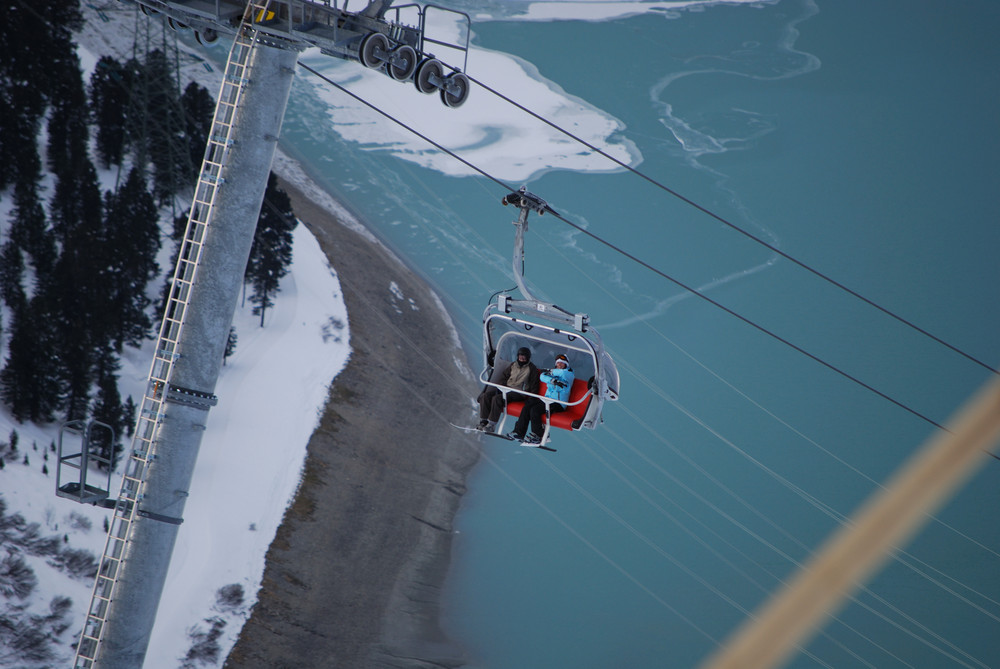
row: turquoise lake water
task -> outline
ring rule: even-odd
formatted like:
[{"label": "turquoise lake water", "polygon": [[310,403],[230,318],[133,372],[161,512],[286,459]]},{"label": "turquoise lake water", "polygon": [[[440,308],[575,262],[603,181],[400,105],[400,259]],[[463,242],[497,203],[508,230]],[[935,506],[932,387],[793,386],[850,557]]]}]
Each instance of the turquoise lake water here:
[{"label": "turquoise lake water", "polygon": [[[528,239],[527,277],[540,294],[565,307],[589,313],[622,371],[621,401],[607,407],[602,429],[557,436],[557,455],[484,444],[484,458],[470,479],[445,598],[447,630],[468,651],[470,666],[500,669],[698,666],[867,497],[991,375],[990,371],[907,327],[642,179],[622,170],[593,174],[560,168],[521,181],[567,218],[907,407],[902,408],[552,218],[534,219]],[[629,141],[639,150],[644,174],[994,368],[1000,365],[1000,224],[997,180],[1000,151],[1000,5],[982,0],[959,3],[780,0],[772,3],[720,5],[597,21],[525,21],[505,19],[526,4],[476,5],[475,45],[515,55],[537,67],[540,76],[622,123],[613,141]],[[792,667],[1000,667],[1000,462],[992,459],[791,662]],[[455,177],[399,159],[377,144],[344,141],[328,123],[328,106],[299,80],[285,121],[282,144],[434,284],[450,310],[475,367],[480,349],[480,315],[491,293],[510,286],[511,211],[498,206],[503,190],[481,176]]]}]

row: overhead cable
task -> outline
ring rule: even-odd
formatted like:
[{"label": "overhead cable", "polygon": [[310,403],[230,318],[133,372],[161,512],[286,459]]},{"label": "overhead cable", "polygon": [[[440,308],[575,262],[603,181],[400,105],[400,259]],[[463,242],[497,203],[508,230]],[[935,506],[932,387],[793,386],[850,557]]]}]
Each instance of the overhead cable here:
[{"label": "overhead cable", "polygon": [[940,338],[919,326],[868,298],[826,274],[799,260],[772,244],[735,224],[662,183],[616,158],[591,143],[558,125],[477,79],[465,73],[470,80],[491,93],[588,148],[671,195],[800,267],[896,320],[995,374],[1000,374],[995,368]]},{"label": "overhead cable", "polygon": [[[845,371],[811,353],[713,299],[697,289],[667,274],[618,246],[606,240],[551,210],[550,213],[563,222],[616,252],[749,325],[851,381],[934,426],[947,432],[945,427],[924,414],[893,398]],[[311,67],[300,62],[299,66],[432,145],[439,150],[457,160],[510,192],[516,189],[465,159],[344,87]]]}]

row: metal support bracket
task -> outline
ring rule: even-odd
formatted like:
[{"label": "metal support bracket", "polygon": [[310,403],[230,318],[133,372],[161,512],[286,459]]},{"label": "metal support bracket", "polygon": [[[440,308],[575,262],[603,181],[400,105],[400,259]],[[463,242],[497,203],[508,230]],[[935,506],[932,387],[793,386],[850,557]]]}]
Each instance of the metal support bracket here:
[{"label": "metal support bracket", "polygon": [[173,403],[191,407],[207,409],[217,405],[218,401],[217,396],[213,394],[181,387],[169,384],[165,400]]},{"label": "metal support bracket", "polygon": [[174,517],[167,516],[153,512],[141,509],[137,509],[136,514],[145,518],[174,525],[179,525],[183,523],[183,519]]}]

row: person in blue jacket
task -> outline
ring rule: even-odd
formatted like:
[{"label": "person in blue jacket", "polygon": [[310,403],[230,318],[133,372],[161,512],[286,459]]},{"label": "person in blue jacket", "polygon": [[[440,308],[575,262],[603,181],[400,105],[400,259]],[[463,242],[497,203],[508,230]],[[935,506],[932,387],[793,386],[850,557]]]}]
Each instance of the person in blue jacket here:
[{"label": "person in blue jacket", "polygon": [[[567,407],[562,403],[568,403],[575,375],[569,365],[567,356],[559,353],[554,360],[554,369],[541,371],[540,380],[546,383],[545,397],[557,400],[549,405],[550,413],[565,411]],[[540,443],[544,428],[542,418],[545,412],[545,402],[536,397],[528,397],[513,429],[507,436],[512,439],[530,444]],[[530,422],[531,432],[524,436]]]}]

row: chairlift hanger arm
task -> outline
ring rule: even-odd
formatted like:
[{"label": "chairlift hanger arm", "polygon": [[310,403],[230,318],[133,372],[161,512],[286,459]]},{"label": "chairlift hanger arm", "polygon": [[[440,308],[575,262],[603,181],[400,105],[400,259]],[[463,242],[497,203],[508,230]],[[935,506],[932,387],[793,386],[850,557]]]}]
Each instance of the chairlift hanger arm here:
[{"label": "chairlift hanger arm", "polygon": [[514,224],[516,228],[512,267],[517,286],[523,296],[528,300],[543,304],[534,297],[527,287],[524,280],[524,236],[528,227],[528,216],[531,211],[536,211],[540,215],[544,214],[546,210],[552,211],[544,200],[527,191],[523,185],[518,191],[513,191],[504,196],[500,202],[505,206],[512,204],[520,209],[518,220]]},{"label": "chairlift hanger arm", "polygon": [[540,314],[550,320],[571,325],[581,332],[587,329],[589,319],[586,314],[573,313],[553,304],[542,301],[533,296],[524,280],[524,236],[527,230],[529,213],[533,211],[541,215],[547,212],[558,215],[541,197],[527,191],[523,185],[518,191],[512,191],[503,197],[501,202],[505,206],[510,204],[520,208],[519,219],[513,223],[516,227],[512,266],[515,279],[518,288],[525,300],[513,300],[507,295],[503,294],[498,297],[498,309],[504,313],[509,313],[513,310]]}]

